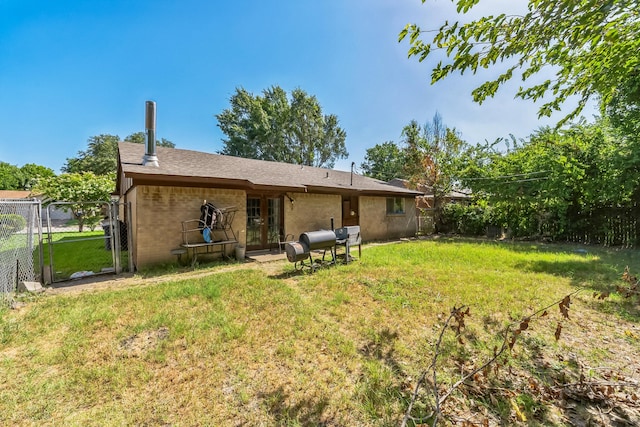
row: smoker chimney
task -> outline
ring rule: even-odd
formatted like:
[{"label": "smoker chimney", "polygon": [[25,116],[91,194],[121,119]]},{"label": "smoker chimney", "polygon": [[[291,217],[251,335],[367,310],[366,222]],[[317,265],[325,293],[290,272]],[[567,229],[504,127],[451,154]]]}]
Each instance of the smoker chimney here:
[{"label": "smoker chimney", "polygon": [[153,101],[146,101],[145,128],[146,135],[145,152],[142,162],[143,166],[153,166],[158,167],[159,165],[156,153],[156,103]]}]

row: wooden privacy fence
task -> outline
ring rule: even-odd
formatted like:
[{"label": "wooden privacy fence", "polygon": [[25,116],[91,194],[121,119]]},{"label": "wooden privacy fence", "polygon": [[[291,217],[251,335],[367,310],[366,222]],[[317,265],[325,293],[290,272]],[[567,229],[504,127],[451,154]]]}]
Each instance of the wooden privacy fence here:
[{"label": "wooden privacy fence", "polygon": [[543,223],[540,228],[544,236],[551,236],[557,241],[562,241],[609,246],[636,247],[640,244],[640,231],[638,225],[640,214],[640,210],[637,204],[626,207],[609,207],[597,208],[587,212],[580,212],[567,215],[567,224],[562,229],[557,221],[550,220]]}]

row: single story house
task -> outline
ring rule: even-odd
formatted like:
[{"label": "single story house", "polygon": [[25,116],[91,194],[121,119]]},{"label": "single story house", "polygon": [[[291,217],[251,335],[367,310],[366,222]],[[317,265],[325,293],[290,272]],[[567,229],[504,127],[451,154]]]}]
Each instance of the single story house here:
[{"label": "single story house", "polygon": [[0,200],[4,199],[9,200],[13,200],[28,199],[32,198],[30,190],[0,190]]},{"label": "single story house", "polygon": [[[422,210],[432,210],[434,206],[434,193],[433,188],[423,184],[418,184],[416,190],[421,194],[416,197],[416,208]],[[443,198],[442,203],[445,204],[459,204],[468,205],[471,201],[471,197],[468,192],[457,190],[452,190]],[[405,179],[395,178],[387,182],[391,185],[403,188],[410,188],[411,186],[409,181]]]},{"label": "single story house", "polygon": [[[0,200],[21,200],[19,199],[30,200],[37,199],[43,201],[42,195],[35,194],[28,190],[0,190]],[[43,223],[46,223],[48,219],[48,215],[50,215],[52,221],[67,221],[73,218],[72,214],[70,212],[66,212],[57,207],[52,207],[50,208],[43,208],[41,214]]]},{"label": "single story house", "polygon": [[157,163],[143,162],[148,150],[145,144],[122,143],[118,147],[118,170],[116,191],[121,201],[131,205],[131,231],[132,241],[129,245],[136,268],[174,260],[171,250],[181,247],[182,239],[182,222],[200,218],[200,209],[206,200],[219,208],[235,207],[236,211],[231,226],[238,244],[250,251],[271,248],[282,236],[293,235],[296,241],[302,232],[354,225],[360,225],[362,241],[384,240],[415,236],[417,230],[415,198],[419,193],[409,189],[392,186],[385,182],[344,171],[283,163],[241,158],[173,148],[156,147]]},{"label": "single story house", "polygon": [[[418,229],[419,234],[432,234],[436,232],[436,226],[434,216],[434,210],[435,200],[433,188],[423,184],[418,184],[416,189],[419,193],[415,200]],[[467,192],[455,190],[451,190],[440,202],[442,205],[451,204],[458,204],[469,205],[471,201],[471,197]],[[411,188],[410,182],[405,179],[395,178],[387,182],[391,185],[403,188]]]}]

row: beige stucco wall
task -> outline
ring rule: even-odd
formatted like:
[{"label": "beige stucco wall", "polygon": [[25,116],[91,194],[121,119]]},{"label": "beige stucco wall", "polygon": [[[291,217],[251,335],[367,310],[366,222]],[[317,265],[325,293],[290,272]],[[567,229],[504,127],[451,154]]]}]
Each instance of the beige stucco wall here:
[{"label": "beige stucco wall", "polygon": [[179,248],[182,242],[182,221],[200,218],[200,207],[205,199],[220,208],[234,206],[238,208],[233,221],[232,227],[239,241],[244,245],[246,237],[244,232],[246,221],[246,192],[239,190],[230,190],[210,188],[195,188],[152,186],[138,186],[128,193],[127,199],[132,202],[132,209],[133,237],[135,244],[134,259],[137,269],[159,263],[176,261],[176,257],[170,254],[171,249]]},{"label": "beige stucco wall", "polygon": [[405,214],[386,215],[386,197],[379,197],[363,196],[359,198],[359,207],[361,234],[363,241],[395,239],[403,237],[412,237],[416,235],[416,224],[415,202],[414,198],[405,198]]},{"label": "beige stucco wall", "polygon": [[340,228],[342,223],[341,217],[342,213],[342,199],[340,195],[311,194],[307,193],[294,193],[289,195],[294,201],[292,204],[289,199],[285,197],[284,202],[284,225],[285,233],[294,235],[296,241],[301,233],[308,231],[314,231],[323,229],[327,230],[331,229],[331,218],[334,217],[334,228]]}]

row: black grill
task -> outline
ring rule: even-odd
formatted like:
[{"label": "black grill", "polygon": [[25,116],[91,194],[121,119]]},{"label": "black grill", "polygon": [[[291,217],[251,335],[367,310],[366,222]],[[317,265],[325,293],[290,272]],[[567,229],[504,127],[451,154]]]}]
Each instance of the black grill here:
[{"label": "black grill", "polygon": [[310,254],[308,249],[302,243],[298,242],[288,242],[285,246],[286,255],[289,262],[294,262],[294,263],[305,260],[305,259],[309,258]]},{"label": "black grill", "polygon": [[[305,232],[300,235],[299,241],[286,243],[285,248],[288,261],[296,264],[296,269],[301,269],[308,266],[313,271],[316,267],[324,264],[327,250],[330,252],[331,256],[329,263],[335,263],[337,257],[336,246],[345,246],[345,262],[349,262],[351,258],[349,252],[350,246],[361,245],[360,232],[360,226],[350,226],[341,228],[334,231],[330,230],[322,230]],[[322,260],[312,258],[311,251],[323,251]]]},{"label": "black grill", "polygon": [[318,231],[314,231],[302,233],[299,238],[299,241],[309,249],[307,250],[323,250],[331,248],[336,245],[336,235],[334,231],[328,230],[320,230]]}]

